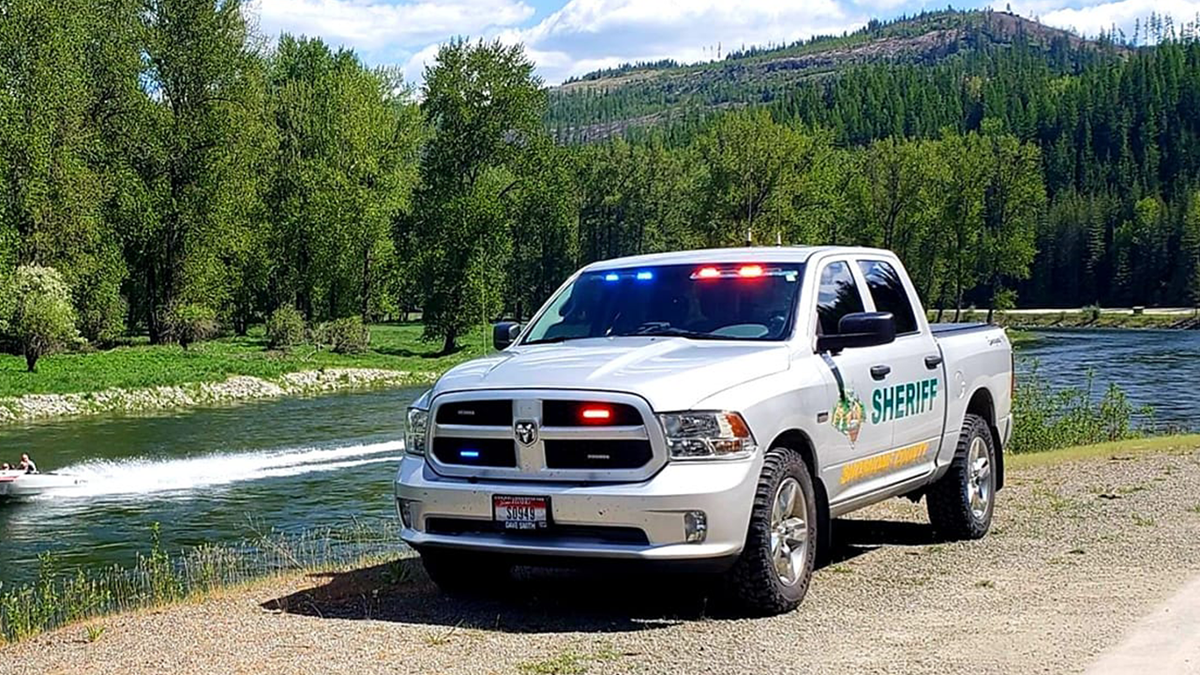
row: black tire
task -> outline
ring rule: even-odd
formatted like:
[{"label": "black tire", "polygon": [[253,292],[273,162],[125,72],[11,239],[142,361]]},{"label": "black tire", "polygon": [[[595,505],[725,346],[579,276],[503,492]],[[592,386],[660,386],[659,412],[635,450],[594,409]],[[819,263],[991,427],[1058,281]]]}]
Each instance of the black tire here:
[{"label": "black tire", "polygon": [[452,595],[468,594],[495,593],[504,589],[511,577],[512,563],[503,556],[467,550],[428,548],[420,550],[421,561],[428,576],[442,591]]},{"label": "black tire", "polygon": [[[810,582],[816,557],[820,528],[816,497],[810,472],[803,458],[797,453],[786,448],[776,448],[767,452],[756,492],[744,548],[733,567],[725,573],[722,586],[723,596],[735,610],[748,615],[765,616],[780,614],[793,610],[802,602]],[[772,557],[772,515],[775,499],[782,484],[790,478],[795,480],[805,501],[807,529],[807,559],[793,584],[785,584],[776,570]]]},{"label": "black tire", "polygon": [[[960,540],[979,539],[986,535],[990,527],[995,505],[997,470],[995,443],[990,429],[985,419],[969,413],[965,418],[953,461],[946,474],[930,487],[927,493],[927,506],[930,520],[935,533],[943,540]],[[981,484],[987,491],[986,509],[973,508],[971,499],[973,478],[969,457],[973,445],[981,441],[986,450],[988,472]]]}]

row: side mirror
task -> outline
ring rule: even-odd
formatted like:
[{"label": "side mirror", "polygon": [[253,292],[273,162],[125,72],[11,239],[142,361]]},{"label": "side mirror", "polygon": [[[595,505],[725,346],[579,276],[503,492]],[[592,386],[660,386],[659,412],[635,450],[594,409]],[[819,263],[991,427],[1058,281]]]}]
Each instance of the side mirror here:
[{"label": "side mirror", "polygon": [[817,351],[837,353],[845,349],[884,345],[892,343],[895,339],[895,320],[891,312],[863,312],[847,314],[839,320],[839,333],[835,335],[827,335],[819,336],[817,342]]},{"label": "side mirror", "polygon": [[520,336],[521,327],[519,323],[513,322],[501,322],[493,325],[493,341],[494,347],[498,350],[503,350],[510,346]]}]

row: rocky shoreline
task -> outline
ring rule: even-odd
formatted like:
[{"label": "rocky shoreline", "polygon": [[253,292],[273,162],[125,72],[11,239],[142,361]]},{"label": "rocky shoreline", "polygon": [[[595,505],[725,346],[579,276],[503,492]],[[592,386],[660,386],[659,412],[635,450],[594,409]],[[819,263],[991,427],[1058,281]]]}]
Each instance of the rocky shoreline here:
[{"label": "rocky shoreline", "polygon": [[115,413],[124,414],[174,410],[293,396],[308,396],[344,391],[429,384],[437,378],[437,373],[400,371],[364,368],[329,368],[285,374],[277,378],[266,379],[250,376],[233,376],[223,381],[134,389],[114,388],[94,392],[59,394],[30,394],[18,397],[0,398],[0,425],[6,424]]}]

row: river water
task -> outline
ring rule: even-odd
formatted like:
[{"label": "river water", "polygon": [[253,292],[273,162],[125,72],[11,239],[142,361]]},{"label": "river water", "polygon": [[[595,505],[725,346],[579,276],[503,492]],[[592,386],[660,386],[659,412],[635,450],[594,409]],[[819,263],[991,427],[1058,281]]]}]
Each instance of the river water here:
[{"label": "river water", "polygon": [[[354,519],[392,518],[391,480],[402,450],[403,412],[421,390],[404,389],[265,402],[152,417],[98,418],[0,429],[0,460],[29,452],[44,470],[56,470],[86,479],[84,486],[24,502],[0,503],[0,582],[7,586],[36,577],[37,554],[51,550],[67,567],[133,563],[138,553],[147,551],[151,524],[161,523],[163,545],[173,552],[206,542],[235,542],[268,531],[292,532],[344,525]],[[1200,428],[1200,332],[1158,331],[1059,331],[1042,331],[1040,338],[1019,350],[1024,364],[1036,357],[1041,374],[1057,385],[1083,385],[1091,368],[1097,393],[1111,381],[1122,385],[1133,403],[1155,405],[1158,421],[1190,429]]]}]

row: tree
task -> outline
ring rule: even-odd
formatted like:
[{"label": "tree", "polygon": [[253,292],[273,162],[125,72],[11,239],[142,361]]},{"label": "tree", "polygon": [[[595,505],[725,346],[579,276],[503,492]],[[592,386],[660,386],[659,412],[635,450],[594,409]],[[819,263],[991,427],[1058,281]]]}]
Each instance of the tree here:
[{"label": "tree", "polygon": [[1035,232],[1046,199],[1045,190],[1041,175],[1041,157],[1038,148],[1001,132],[998,125],[985,125],[985,144],[988,163],[984,195],[984,229],[982,233],[980,263],[982,270],[980,277],[988,287],[989,309],[987,321],[991,321],[1005,279],[1023,279],[1028,277],[1031,264],[1036,253]]},{"label": "tree", "polygon": [[982,141],[978,134],[970,134],[965,137],[953,132],[945,132],[937,147],[940,159],[945,168],[941,184],[937,187],[938,201],[936,237],[944,268],[943,287],[936,297],[940,320],[944,297],[950,293],[955,311],[954,321],[960,320],[964,294],[976,286],[979,249],[983,225],[982,219],[985,182],[985,154]]},{"label": "tree", "polygon": [[542,137],[529,147],[519,165],[516,186],[508,192],[506,206],[511,248],[507,276],[506,306],[515,318],[522,319],[537,309],[549,296],[577,267],[577,216],[579,208],[576,202],[573,180],[565,152],[553,145],[548,137]]},{"label": "tree", "polygon": [[73,290],[82,326],[90,339],[108,339],[120,328],[124,307],[118,291],[126,272],[118,240],[103,212],[107,191],[103,167],[104,143],[96,111],[103,109],[110,93],[104,89],[105,44],[111,34],[121,34],[111,23],[133,14],[121,14],[122,2],[95,12],[89,3],[74,0],[10,0],[0,5],[0,156],[0,259],[9,258],[9,264],[55,266]]},{"label": "tree", "polygon": [[19,347],[26,361],[28,372],[36,372],[37,361],[43,356],[60,350],[80,339],[75,323],[77,318],[71,300],[71,290],[58,272],[52,268],[28,265],[17,268],[5,291],[12,304],[7,320],[7,332]]},{"label": "tree", "polygon": [[1189,207],[1184,219],[1184,228],[1181,240],[1181,247],[1184,259],[1189,271],[1186,277],[1185,290],[1188,300],[1200,315],[1200,190],[1192,195]]},{"label": "tree", "polygon": [[385,262],[394,257],[391,224],[407,206],[416,175],[421,126],[419,112],[393,70],[369,71],[350,50],[333,51],[319,39],[298,39],[284,35],[270,63],[270,97],[278,143],[273,163],[277,167],[267,198],[269,212],[275,216],[271,228],[273,305],[296,303],[309,319],[343,317],[356,312],[366,321],[377,298]]},{"label": "tree", "polygon": [[860,231],[859,241],[895,251],[906,263],[919,290],[926,298],[937,281],[939,257],[935,245],[941,240],[931,237],[930,229],[937,213],[932,203],[942,173],[939,155],[932,144],[888,138],[871,144],[861,155],[856,178],[852,181]]},{"label": "tree", "polygon": [[415,257],[414,271],[421,287],[426,338],[443,340],[443,354],[457,350],[457,339],[473,326],[495,316],[501,307],[500,291],[510,243],[501,199],[520,182],[512,165],[543,131],[541,123],[546,97],[521,46],[506,46],[497,41],[471,43],[458,39],[440,48],[435,63],[426,69],[421,106],[432,134],[423,152],[420,169],[421,183],[414,197],[411,223],[400,229],[407,233],[398,249],[409,251]]},{"label": "tree", "polygon": [[709,131],[697,140],[701,161],[708,171],[701,190],[709,223],[706,244],[717,245],[753,241],[756,230],[760,238],[789,228],[794,214],[793,198],[798,192],[797,180],[811,167],[818,145],[813,138],[775,122],[764,109],[729,113],[718,117]]},{"label": "tree", "polygon": [[172,308],[201,302],[210,307],[227,305],[230,298],[230,246],[236,244],[240,232],[253,225],[261,192],[255,169],[264,144],[261,61],[249,36],[242,5],[237,0],[148,0],[140,16],[146,63],[142,85],[153,100],[146,113],[144,156],[138,165],[146,196],[143,208],[149,211],[126,245],[134,251],[140,291],[139,303],[152,341],[157,342],[167,337],[165,320]]}]

